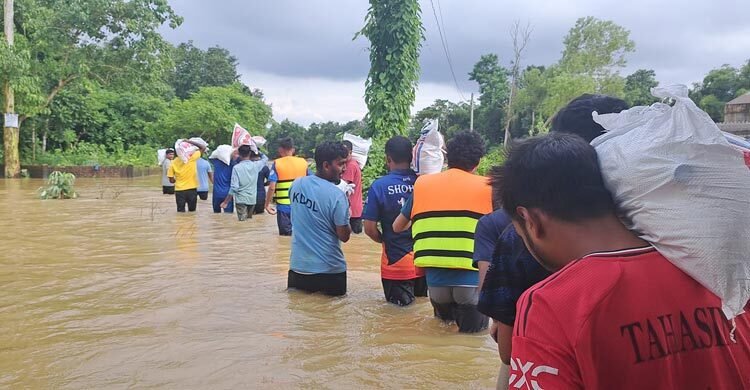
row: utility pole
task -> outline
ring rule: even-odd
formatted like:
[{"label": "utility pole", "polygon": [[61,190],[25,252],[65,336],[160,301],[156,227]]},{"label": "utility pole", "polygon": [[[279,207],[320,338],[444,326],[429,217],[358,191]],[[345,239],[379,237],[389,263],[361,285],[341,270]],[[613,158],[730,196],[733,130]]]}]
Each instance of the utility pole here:
[{"label": "utility pole", "polygon": [[[14,92],[9,79],[4,82],[4,142],[5,178],[13,178],[19,176],[20,172],[20,165],[18,152],[19,132],[18,116],[15,112],[14,99]],[[14,43],[14,0],[4,0],[4,32],[8,46],[12,47]]]},{"label": "utility pole", "polygon": [[474,131],[474,95],[475,94],[471,93],[470,108],[470,131]]}]

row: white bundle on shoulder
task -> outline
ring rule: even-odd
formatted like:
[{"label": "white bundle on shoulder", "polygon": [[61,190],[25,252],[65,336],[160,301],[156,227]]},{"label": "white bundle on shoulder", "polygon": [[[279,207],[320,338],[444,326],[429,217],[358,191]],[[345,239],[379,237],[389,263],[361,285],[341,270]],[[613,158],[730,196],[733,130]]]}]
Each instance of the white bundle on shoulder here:
[{"label": "white bundle on shoulder", "polygon": [[438,173],[442,171],[445,157],[444,154],[445,142],[443,137],[439,130],[439,124],[438,119],[429,119],[425,124],[420,133],[420,136],[413,149],[412,169],[419,175]]},{"label": "white bundle on shoulder", "polygon": [[217,159],[230,166],[233,149],[230,145],[219,145],[210,155],[209,159]]},{"label": "white bundle on shoulder", "polygon": [[371,138],[366,139],[353,134],[348,133],[344,133],[343,140],[346,141],[350,141],[352,144],[352,157],[357,162],[360,169],[364,169],[368,158],[369,151],[371,147],[373,142]]},{"label": "white bundle on shoulder", "polygon": [[723,311],[729,319],[741,314],[750,297],[750,151],[741,140],[721,132],[713,121],[688,98],[687,87],[680,85],[652,89],[653,96],[674,99],[673,107],[659,102],[649,107],[635,107],[617,114],[593,115],[594,120],[609,131],[591,142],[598,154],[605,182],[630,228],[652,244],[669,260],[720,298]]}]

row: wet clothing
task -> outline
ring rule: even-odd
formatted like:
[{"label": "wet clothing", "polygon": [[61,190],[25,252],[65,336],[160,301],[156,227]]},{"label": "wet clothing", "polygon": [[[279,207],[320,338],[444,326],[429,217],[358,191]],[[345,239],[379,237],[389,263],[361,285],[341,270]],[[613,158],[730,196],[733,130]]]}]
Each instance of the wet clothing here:
[{"label": "wet clothing", "polygon": [[277,205],[276,210],[289,213],[291,209],[291,201],[289,197],[289,189],[294,180],[311,174],[306,161],[302,158],[294,156],[289,156],[276,159],[271,166],[268,181],[276,184],[276,188],[273,199]]},{"label": "wet clothing", "polygon": [[347,286],[347,281],[346,272],[326,274],[303,274],[288,270],[288,288],[300,290],[312,293],[319,292],[331,296],[340,296],[346,294]]},{"label": "wet clothing", "polygon": [[256,203],[255,208],[255,214],[260,214],[264,213],[265,208],[266,194],[266,188],[265,188],[268,184],[268,180],[270,173],[270,169],[268,165],[264,165],[258,175]]},{"label": "wet clothing", "polygon": [[163,194],[168,194],[170,195],[174,194],[175,190],[174,189],[174,185],[170,186],[163,186]]},{"label": "wet clothing", "polygon": [[277,209],[277,213],[276,215],[278,231],[280,236],[292,236],[292,230],[291,213],[282,211]]},{"label": "wet clothing", "polygon": [[427,288],[426,281],[424,277],[407,280],[395,280],[381,279],[382,284],[386,301],[401,306],[407,306],[414,302],[415,297],[427,297]]},{"label": "wet clothing", "polygon": [[186,164],[181,158],[175,158],[168,169],[167,176],[175,179],[175,191],[193,190],[197,190],[198,186],[197,163],[201,156],[201,152],[197,151],[191,155]]},{"label": "wet clothing", "polygon": [[236,203],[237,214],[239,221],[244,221],[248,219],[252,219],[253,217],[255,205],[248,205],[240,203]]},{"label": "wet clothing", "polygon": [[530,382],[535,388],[564,389],[732,389],[750,388],[750,303],[746,308],[746,312],[730,321],[723,315],[719,298],[672,264],[654,249],[649,247],[591,254],[573,262],[525,292],[519,301],[512,342],[511,389]]},{"label": "wet clothing", "polygon": [[379,223],[382,232],[381,277],[387,280],[411,280],[423,274],[421,270],[417,272],[413,262],[413,241],[410,229],[400,233],[395,233],[392,227],[393,223],[399,214],[402,206],[410,199],[416,177],[416,173],[410,169],[392,171],[373,182],[368,192],[367,201],[363,215],[363,219]]},{"label": "wet clothing", "polygon": [[197,193],[198,197],[202,200],[207,200],[208,198],[208,191],[197,191]]},{"label": "wet clothing", "polygon": [[[220,205],[229,193],[232,170],[237,161],[232,161],[230,165],[229,165],[218,159],[211,159],[214,171],[214,180],[212,200],[214,213],[219,213],[222,211]],[[224,210],[223,212],[232,213],[234,208],[234,202],[232,199]]]},{"label": "wet clothing", "polygon": [[522,238],[517,234],[505,211],[498,211],[482,218],[477,228],[475,251],[475,260],[479,259],[478,253],[485,259],[487,248],[480,248],[481,242],[498,233],[498,229],[503,228],[491,255],[491,262],[486,274],[478,304],[478,310],[496,320],[509,326],[513,326],[516,318],[516,305],[523,292],[552,274],[538,263],[526,248]]},{"label": "wet clothing", "polygon": [[188,211],[192,212],[196,211],[197,205],[197,191],[194,189],[190,189],[188,190],[181,190],[175,191],[175,197],[177,209],[178,212],[185,212],[186,204]]},{"label": "wet clothing", "polygon": [[438,318],[446,322],[451,322],[455,321],[458,326],[459,332],[466,333],[473,333],[481,331],[488,328],[489,322],[489,318],[477,311],[476,307],[478,299],[478,292],[476,287],[440,287],[430,286],[428,281],[429,296],[434,310],[434,315]]},{"label": "wet clothing", "polygon": [[[351,184],[355,185],[353,192],[348,197],[350,204],[352,218],[361,218],[363,211],[363,204],[362,173],[360,167],[355,159],[352,158],[347,161],[345,169],[342,174],[341,179]],[[354,233],[361,233],[361,220],[359,226],[359,231]]]},{"label": "wet clothing", "polygon": [[234,166],[232,170],[230,189],[229,193],[232,195],[235,206],[239,204],[250,205],[255,205],[257,200],[257,186],[258,174],[264,165],[264,161],[242,160]]},{"label": "wet clothing", "polygon": [[346,271],[346,262],[341,247],[341,243],[336,232],[336,226],[347,226],[349,222],[349,204],[344,193],[332,183],[317,176],[307,176],[295,180],[289,191],[291,202],[292,242],[291,248],[290,265],[291,270],[303,274],[323,274],[340,273]]},{"label": "wet clothing", "polygon": [[[203,193],[207,194],[209,190],[209,173],[212,173],[213,171],[212,165],[205,159],[201,159],[197,160],[196,165],[198,172],[198,181],[199,183],[197,189],[199,193]],[[208,199],[207,198],[200,197],[203,199]]]},{"label": "wet clothing", "polygon": [[[162,162],[161,168],[162,166],[162,186],[165,187],[172,187],[172,191],[174,191],[174,183],[169,182],[168,174],[169,168],[172,164],[172,160],[166,159]],[[166,191],[165,194],[167,193]]]}]

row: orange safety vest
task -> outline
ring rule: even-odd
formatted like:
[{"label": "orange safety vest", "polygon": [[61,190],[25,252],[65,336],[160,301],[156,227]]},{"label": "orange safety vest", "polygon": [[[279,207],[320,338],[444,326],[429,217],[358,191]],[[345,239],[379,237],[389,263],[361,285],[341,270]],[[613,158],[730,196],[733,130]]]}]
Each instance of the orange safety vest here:
[{"label": "orange safety vest", "polygon": [[282,205],[290,205],[289,190],[294,180],[307,175],[308,167],[306,160],[302,158],[294,156],[287,156],[275,160],[275,169],[278,179],[275,190],[274,199],[277,204]]},{"label": "orange safety vest", "polygon": [[492,212],[492,201],[491,188],[486,178],[456,168],[440,173],[420,176],[413,187],[412,232],[414,240],[414,264],[418,267],[426,267],[477,270],[473,266],[474,236],[478,220],[483,216]]}]

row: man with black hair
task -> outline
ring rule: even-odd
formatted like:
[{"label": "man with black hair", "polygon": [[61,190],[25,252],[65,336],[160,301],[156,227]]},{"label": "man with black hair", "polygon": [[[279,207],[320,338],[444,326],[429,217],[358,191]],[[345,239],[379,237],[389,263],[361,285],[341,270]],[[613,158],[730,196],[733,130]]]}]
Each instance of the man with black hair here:
[{"label": "man with black hair", "polygon": [[232,169],[230,188],[229,192],[227,196],[220,206],[221,209],[226,209],[229,203],[233,201],[236,209],[239,221],[244,221],[248,219],[252,219],[257,201],[257,184],[259,173],[265,165],[265,161],[260,159],[260,153],[250,145],[243,145],[238,148],[240,160]]},{"label": "man with black hair", "polygon": [[[279,157],[273,163],[271,167],[268,179],[269,183],[265,200],[265,209],[269,214],[277,216],[277,223],[279,235],[284,236],[292,236],[291,211],[291,201],[289,195],[289,190],[294,180],[298,178],[311,174],[308,168],[306,161],[302,158],[295,156],[296,151],[293,140],[288,138],[281,139],[277,150]],[[271,200],[275,201],[276,205],[275,209],[271,207]]]},{"label": "man with black hair", "polygon": [[298,178],[293,183],[289,191],[291,207],[292,239],[290,261],[290,269],[288,273],[288,287],[309,292],[320,292],[332,296],[346,295],[346,263],[340,244],[349,240],[351,232],[349,224],[349,205],[346,195],[335,185],[340,181],[349,151],[339,142],[324,142],[315,149],[316,175]]},{"label": "man with black hair", "polygon": [[485,151],[484,141],[477,133],[465,131],[457,134],[447,144],[448,171],[422,176],[415,183],[413,196],[404,206],[401,213],[392,226],[395,232],[405,231],[411,223],[414,242],[414,262],[417,267],[425,268],[428,289],[435,316],[446,322],[456,321],[460,332],[472,333],[487,329],[488,318],[477,311],[478,291],[478,271],[472,264],[475,231],[478,219],[492,211],[491,189],[486,178],[474,174]]},{"label": "man with black hair", "polygon": [[604,184],[595,149],[579,136],[553,132],[547,136],[528,139],[513,146],[502,169],[494,172],[493,184],[500,193],[501,202],[527,247],[541,265],[555,274],[524,292],[519,301],[513,336],[510,386],[520,387],[527,383],[536,388],[639,388],[699,388],[734,389],[750,387],[750,322],[748,313],[729,321],[723,314],[719,298],[671,263],[646,242],[627,229],[618,218],[614,200]]},{"label": "man with black hair", "polygon": [[[496,211],[480,219],[476,232],[474,259],[475,265],[479,268],[481,289],[478,310],[492,318],[493,322],[490,334],[498,344],[498,352],[503,363],[498,380],[498,388],[507,388],[513,327],[516,317],[516,304],[522,293],[551,274],[537,263],[527,249],[510,221],[510,217],[502,209],[499,188],[493,184],[493,200]],[[591,114],[595,111],[601,114],[616,113],[628,108],[626,103],[620,99],[603,95],[584,94],[573,100],[556,114],[551,132],[564,132],[578,135],[588,141],[603,133],[604,129],[594,121]],[[493,171],[503,167],[493,167]]]},{"label": "man with black hair", "polygon": [[414,302],[416,296],[427,296],[427,288],[423,270],[414,266],[413,241],[410,229],[399,233],[394,232],[392,226],[406,200],[411,197],[417,175],[410,167],[412,156],[412,144],[405,136],[395,136],[387,141],[385,145],[386,161],[389,173],[373,182],[369,190],[363,216],[365,234],[374,241],[382,244],[381,265],[381,277],[385,298],[388,302],[402,306],[407,306]]},{"label": "man with black hair", "polygon": [[352,156],[353,150],[353,143],[347,139],[342,142],[348,151],[348,157],[346,166],[341,178],[348,183],[354,185],[353,191],[348,193],[348,197],[351,209],[351,214],[350,223],[353,233],[358,234],[362,233],[363,226],[362,223],[363,201],[362,184],[362,173],[358,163]]},{"label": "man with black hair", "polygon": [[174,193],[175,184],[170,181],[168,175],[169,169],[174,159],[176,154],[174,149],[168,148],[165,153],[165,158],[161,165],[162,169],[162,180],[163,194],[173,195]]},{"label": "man with black hair", "polygon": [[206,145],[192,140],[185,141],[197,147],[199,150],[194,152],[185,163],[181,158],[173,160],[167,172],[168,180],[175,185],[175,199],[178,212],[185,212],[186,204],[188,212],[195,212],[197,207],[197,200],[198,198],[197,189],[199,185],[197,162],[206,150]]}]

